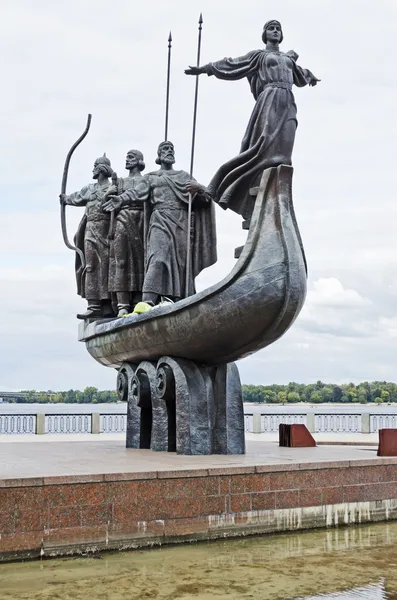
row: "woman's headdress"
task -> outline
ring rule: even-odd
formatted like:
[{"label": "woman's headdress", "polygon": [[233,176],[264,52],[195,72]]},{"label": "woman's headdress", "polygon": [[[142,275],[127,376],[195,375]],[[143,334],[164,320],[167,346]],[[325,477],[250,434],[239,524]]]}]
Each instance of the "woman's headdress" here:
[{"label": "woman's headdress", "polygon": [[262,39],[263,43],[267,44],[267,39],[266,32],[269,26],[273,24],[276,24],[280,26],[281,31],[281,35],[280,44],[283,40],[283,35],[281,23],[277,20],[270,20],[266,22],[263,28]]}]

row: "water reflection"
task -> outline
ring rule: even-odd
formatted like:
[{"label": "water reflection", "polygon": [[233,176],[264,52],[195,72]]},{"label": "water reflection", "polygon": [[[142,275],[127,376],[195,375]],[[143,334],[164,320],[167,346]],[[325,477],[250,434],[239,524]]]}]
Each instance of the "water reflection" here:
[{"label": "water reflection", "polygon": [[239,540],[168,547],[146,551],[103,554],[100,560],[92,558],[65,559],[7,565],[0,565],[0,600],[88,600],[144,600],[150,598],[158,600],[215,600],[238,599],[283,600],[368,600],[397,600],[397,523],[391,523],[324,531],[258,537]]},{"label": "water reflection", "polygon": [[295,599],[298,600],[383,600],[387,599],[383,581],[380,582],[380,583],[357,588],[342,592],[338,592],[324,595],[325,594]]}]

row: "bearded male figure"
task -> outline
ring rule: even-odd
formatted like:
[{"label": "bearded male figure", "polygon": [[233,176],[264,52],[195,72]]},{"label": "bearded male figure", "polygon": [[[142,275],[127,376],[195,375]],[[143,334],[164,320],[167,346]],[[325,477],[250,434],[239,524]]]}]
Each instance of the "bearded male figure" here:
[{"label": "bearded male figure", "polygon": [[118,317],[126,316],[141,299],[144,274],[144,248],[143,243],[144,227],[143,199],[147,187],[142,184],[142,172],[145,167],[143,154],[138,150],[131,150],[127,153],[125,166],[129,171],[129,177],[117,179],[117,187],[112,187],[110,192],[120,194],[130,189],[132,193],[127,201],[112,204],[103,209],[107,212],[114,212],[115,216],[114,232],[111,232],[109,275],[108,290],[116,295],[117,301]]},{"label": "bearded male figure", "polygon": [[[110,198],[104,206],[106,211],[110,206],[136,201],[137,198],[146,199],[145,206],[145,274],[142,299],[146,303],[153,306],[164,296],[174,301],[195,293],[194,280],[203,269],[215,263],[217,259],[214,205],[210,196],[204,187],[197,183],[187,172],[173,170],[175,160],[174,145],[167,140],[159,145],[156,163],[160,165],[160,170],[145,175],[139,188],[127,191],[115,198]],[[193,198],[192,210],[191,249],[191,264],[189,281],[186,287],[186,272],[188,240],[188,213],[189,193]]]},{"label": "bearded male figure", "polygon": [[87,299],[88,307],[85,313],[76,315],[79,319],[98,318],[106,316],[109,310],[110,298],[108,287],[109,261],[109,236],[110,215],[102,211],[102,204],[111,190],[109,179],[113,172],[110,161],[105,155],[95,160],[93,171],[93,178],[96,182],[84,186],[81,190],[69,195],[60,195],[60,202],[73,206],[86,206],[85,213],[79,225],[75,238],[75,245],[84,251],[86,266],[83,270],[79,255],[77,253],[75,268],[78,294],[83,298]]}]

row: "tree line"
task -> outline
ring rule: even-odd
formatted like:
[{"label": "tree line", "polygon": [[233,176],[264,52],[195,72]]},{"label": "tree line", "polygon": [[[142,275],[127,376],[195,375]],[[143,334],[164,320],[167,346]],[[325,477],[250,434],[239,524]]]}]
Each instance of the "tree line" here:
[{"label": "tree line", "polygon": [[365,382],[357,385],[350,383],[338,385],[318,381],[314,384],[301,384],[292,382],[287,385],[272,385],[268,386],[256,385],[243,385],[243,397],[245,402],[262,403],[295,403],[299,402],[318,403],[360,403],[364,404],[372,402],[378,403],[391,402],[397,402],[397,384],[384,381]]},{"label": "tree line", "polygon": [[7,396],[5,399],[11,403],[66,403],[70,404],[97,403],[114,403],[118,401],[117,392],[112,390],[101,391],[94,387],[87,387],[82,391],[77,390],[59,391],[60,392],[50,391],[22,390],[11,397]]},{"label": "tree line", "polygon": [[[295,403],[299,402],[318,403],[360,403],[364,404],[372,402],[378,403],[397,402],[397,383],[383,381],[365,382],[357,385],[350,383],[338,385],[318,381],[314,384],[300,384],[292,381],[287,385],[281,385],[275,384],[267,386],[259,385],[242,385],[244,402],[261,403]],[[12,397],[7,396],[6,401],[13,403],[60,403],[77,404],[116,403],[118,399],[116,391],[110,390],[99,390],[94,387],[87,387],[82,391],[77,390],[59,391],[47,391],[25,390],[15,393]]]}]

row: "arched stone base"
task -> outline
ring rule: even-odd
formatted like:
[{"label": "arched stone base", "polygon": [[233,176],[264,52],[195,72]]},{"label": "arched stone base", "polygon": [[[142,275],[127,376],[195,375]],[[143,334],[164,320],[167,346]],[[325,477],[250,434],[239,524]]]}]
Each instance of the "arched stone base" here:
[{"label": "arched stone base", "polygon": [[154,451],[167,451],[185,455],[234,454],[245,453],[244,420],[241,385],[237,367],[234,363],[212,367],[202,366],[188,360],[163,357],[156,362],[144,361],[137,365],[123,364],[118,373],[118,390],[120,399],[128,401],[127,418],[127,448],[149,448]]}]

